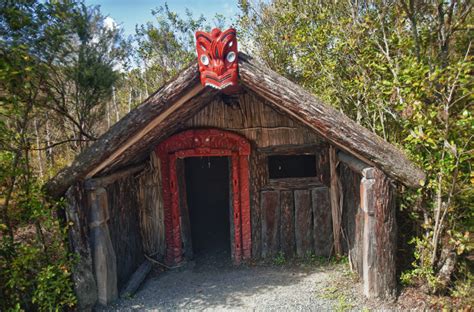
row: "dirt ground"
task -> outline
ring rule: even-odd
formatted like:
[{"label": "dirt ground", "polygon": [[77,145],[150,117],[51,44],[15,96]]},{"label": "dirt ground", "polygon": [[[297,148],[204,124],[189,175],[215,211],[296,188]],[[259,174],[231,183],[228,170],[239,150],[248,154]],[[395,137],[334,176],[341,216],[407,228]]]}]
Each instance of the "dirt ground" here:
[{"label": "dirt ground", "polygon": [[[226,262],[219,261],[215,259],[205,259],[200,261],[189,263],[182,268],[159,273],[155,272],[151,273],[136,295],[128,299],[121,299],[111,306],[99,308],[98,311],[169,311],[173,310],[238,311],[343,311],[352,310],[357,311],[380,310],[404,310],[403,305],[388,302],[370,301],[364,298],[361,292],[361,285],[349,270],[347,264],[325,264],[304,262],[294,263],[273,263],[250,265],[236,267]],[[422,304],[416,308],[423,310],[426,306]]]}]

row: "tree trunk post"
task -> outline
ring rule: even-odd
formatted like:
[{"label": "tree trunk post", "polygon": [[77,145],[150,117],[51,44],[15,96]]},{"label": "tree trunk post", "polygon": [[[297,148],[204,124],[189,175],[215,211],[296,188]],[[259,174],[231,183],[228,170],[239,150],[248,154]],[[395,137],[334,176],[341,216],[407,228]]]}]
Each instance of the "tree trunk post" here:
[{"label": "tree trunk post", "polygon": [[91,205],[90,218],[90,236],[91,234],[95,275],[98,289],[98,300],[101,305],[106,305],[112,302],[118,298],[117,279],[116,256],[113,248],[107,223],[108,219],[108,203],[106,190],[102,186],[90,191],[90,201]]},{"label": "tree trunk post", "polygon": [[395,261],[396,251],[396,238],[395,201],[394,190],[388,177],[381,171],[375,168],[367,168],[362,171],[363,177],[360,184],[361,202],[361,208],[364,212],[363,256],[363,285],[364,295],[370,298],[394,298],[396,294],[396,265]]}]

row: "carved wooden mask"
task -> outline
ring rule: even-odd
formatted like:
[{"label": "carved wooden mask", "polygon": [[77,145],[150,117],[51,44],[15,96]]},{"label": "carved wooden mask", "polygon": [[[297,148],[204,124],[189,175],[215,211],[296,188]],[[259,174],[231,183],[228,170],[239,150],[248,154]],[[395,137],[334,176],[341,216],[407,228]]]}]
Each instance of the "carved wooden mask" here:
[{"label": "carved wooden mask", "polygon": [[222,32],[219,28],[215,28],[209,33],[198,31],[196,33],[196,45],[201,82],[205,86],[209,86],[220,90],[224,90],[224,93],[231,93],[238,89],[238,53],[236,35],[236,29],[230,28]]}]

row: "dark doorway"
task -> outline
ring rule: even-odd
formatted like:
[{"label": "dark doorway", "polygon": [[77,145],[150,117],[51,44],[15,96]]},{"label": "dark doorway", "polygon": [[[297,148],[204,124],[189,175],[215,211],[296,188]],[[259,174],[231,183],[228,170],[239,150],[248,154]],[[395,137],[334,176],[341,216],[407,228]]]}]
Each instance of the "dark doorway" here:
[{"label": "dark doorway", "polygon": [[229,193],[229,161],[228,157],[191,157],[185,159],[185,173],[187,200],[190,220],[191,234],[194,257],[196,258],[209,256],[228,259],[230,262],[230,233],[229,206],[230,202]]}]

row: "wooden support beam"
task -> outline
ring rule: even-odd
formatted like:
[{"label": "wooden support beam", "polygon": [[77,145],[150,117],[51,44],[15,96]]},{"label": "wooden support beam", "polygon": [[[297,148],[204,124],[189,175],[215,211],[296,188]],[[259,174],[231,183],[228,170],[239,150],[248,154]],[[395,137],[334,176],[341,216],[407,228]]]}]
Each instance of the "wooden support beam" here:
[{"label": "wooden support beam", "polygon": [[288,145],[282,145],[263,147],[257,148],[258,151],[267,154],[290,155],[309,155],[317,153],[324,146],[323,142],[318,144],[310,144]]},{"label": "wooden support beam", "polygon": [[[375,255],[374,251],[375,247],[374,244],[375,226],[374,213],[374,186],[375,182],[374,179],[368,179],[364,177],[361,180],[360,188],[361,208],[364,213],[364,217],[363,250],[363,285],[364,295],[371,298],[375,292],[374,286],[375,280]],[[370,171],[374,171],[372,167]]]},{"label": "wooden support beam", "polygon": [[100,187],[105,187],[119,179],[126,177],[139,172],[143,170],[146,166],[146,164],[142,164],[135,166],[131,167],[118,171],[106,176],[90,179],[86,180],[84,184],[86,190],[92,190],[96,189]]},{"label": "wooden support beam", "polygon": [[341,234],[342,220],[342,214],[341,193],[342,189],[340,184],[337,167],[338,167],[338,162],[336,154],[336,149],[331,146],[329,150],[330,176],[330,197],[332,216],[333,230],[334,252],[336,256],[341,256],[342,254]]},{"label": "wooden support beam", "polygon": [[363,173],[364,169],[371,168],[371,166],[352,156],[348,154],[341,151],[340,150],[337,154],[338,159],[345,164],[352,170],[357,173],[363,175]]},{"label": "wooden support beam", "polygon": [[101,187],[90,192],[90,202],[91,206],[89,227],[92,244],[92,251],[96,281],[98,290],[98,302],[103,305],[107,305],[118,298],[117,279],[117,272],[116,255],[112,243],[107,223],[108,219],[108,206],[107,193],[105,189]]},{"label": "wooden support beam", "polygon": [[360,187],[361,201],[361,208],[364,212],[363,256],[363,282],[364,294],[370,298],[394,298],[396,294],[396,265],[395,261],[396,247],[396,230],[394,190],[388,177],[380,170],[373,168],[367,168],[363,170],[364,176],[361,181]]}]

